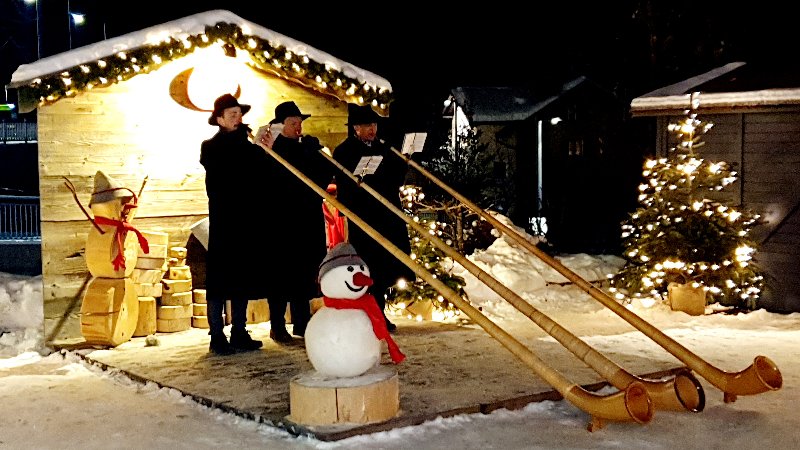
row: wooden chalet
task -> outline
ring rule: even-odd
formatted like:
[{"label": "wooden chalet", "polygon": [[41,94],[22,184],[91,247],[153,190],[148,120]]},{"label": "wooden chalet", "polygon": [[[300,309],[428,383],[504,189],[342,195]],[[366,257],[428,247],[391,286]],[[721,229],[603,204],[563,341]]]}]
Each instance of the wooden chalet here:
[{"label": "wooden chalet", "polygon": [[[186,246],[191,225],[208,216],[203,167],[199,163],[200,143],[218,131],[207,122],[215,98],[227,91],[239,97],[240,102],[254,106],[244,120],[255,129],[273,119],[276,104],[291,100],[312,117],[304,123],[304,133],[318,137],[330,149],[346,138],[347,102],[368,104],[385,117],[393,95],[389,81],[317,49],[220,9],[190,16],[72,50],[20,66],[7,87],[18,89],[21,113],[36,110],[38,122],[38,160],[42,243],[42,265],[46,341],[80,336],[79,319],[82,292],[91,278],[85,258],[87,235],[92,226],[77,202],[87,207],[93,188],[94,175],[99,170],[136,192],[144,185],[133,225],[139,229],[168,233],[170,246]],[[77,201],[66,184],[67,180],[76,187]]]},{"label": "wooden chalet", "polygon": [[507,161],[507,172],[511,191],[507,214],[514,223],[534,234],[542,234],[545,230],[540,226],[544,217],[546,224],[546,238],[556,251],[568,253],[596,253],[617,251],[620,243],[620,222],[635,203],[637,175],[642,159],[639,151],[633,151],[624,132],[628,106],[609,91],[586,77],[579,77],[553,88],[532,89],[515,87],[459,87],[451,90],[451,99],[463,112],[471,126],[480,130],[480,142],[500,160]]}]

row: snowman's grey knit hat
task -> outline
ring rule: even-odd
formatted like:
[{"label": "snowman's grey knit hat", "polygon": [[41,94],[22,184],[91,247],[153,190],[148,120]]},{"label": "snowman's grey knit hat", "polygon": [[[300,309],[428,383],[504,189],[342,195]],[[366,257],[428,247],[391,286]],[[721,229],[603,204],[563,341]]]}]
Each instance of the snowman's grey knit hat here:
[{"label": "snowman's grey knit hat", "polygon": [[320,265],[319,270],[319,280],[324,276],[324,274],[337,267],[349,265],[360,266],[364,266],[366,265],[362,258],[357,253],[354,247],[349,242],[341,242],[332,248],[327,254]]}]

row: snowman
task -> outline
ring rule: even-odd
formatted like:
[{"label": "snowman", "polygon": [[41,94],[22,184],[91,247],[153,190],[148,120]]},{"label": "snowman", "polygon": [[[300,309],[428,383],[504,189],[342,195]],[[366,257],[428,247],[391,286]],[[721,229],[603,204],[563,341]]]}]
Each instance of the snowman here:
[{"label": "snowman", "polygon": [[368,268],[351,244],[343,242],[333,247],[322,261],[319,272],[319,280],[324,306],[313,315],[307,326],[305,337],[306,352],[312,365],[320,375],[337,378],[346,378],[360,376],[379,363],[381,354],[381,340],[385,340],[393,362],[398,365],[405,357],[388,332],[384,318],[374,297],[367,292],[372,282]]}]

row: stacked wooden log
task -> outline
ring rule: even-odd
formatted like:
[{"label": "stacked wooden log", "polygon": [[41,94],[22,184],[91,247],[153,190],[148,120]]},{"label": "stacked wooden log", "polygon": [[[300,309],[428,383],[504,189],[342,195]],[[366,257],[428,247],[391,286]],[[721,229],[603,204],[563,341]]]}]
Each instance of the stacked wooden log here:
[{"label": "stacked wooden log", "polygon": [[150,246],[147,253],[140,249],[136,265],[131,277],[134,281],[139,303],[139,314],[136,328],[133,335],[139,337],[154,334],[157,330],[156,314],[157,302],[161,296],[163,286],[161,282],[166,269],[167,247],[169,243],[168,234],[164,232],[152,231],[142,231]]},{"label": "stacked wooden log", "polygon": [[192,326],[196,328],[203,328],[208,329],[209,327],[207,313],[206,289],[193,289],[192,293],[193,305]]},{"label": "stacked wooden log", "polygon": [[192,327],[193,303],[192,281],[190,268],[186,264],[186,247],[170,247],[168,251],[168,264],[165,276],[162,280],[162,295],[157,310],[157,331],[162,332],[170,332],[183,331]]}]

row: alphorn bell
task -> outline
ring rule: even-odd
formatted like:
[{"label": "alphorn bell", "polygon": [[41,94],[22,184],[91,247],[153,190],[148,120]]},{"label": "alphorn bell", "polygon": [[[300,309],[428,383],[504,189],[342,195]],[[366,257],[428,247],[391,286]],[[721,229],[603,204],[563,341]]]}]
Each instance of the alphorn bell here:
[{"label": "alphorn bell", "polygon": [[783,381],[781,373],[773,361],[764,356],[755,356],[753,364],[739,372],[726,372],[710,364],[652,325],[617,302],[606,293],[585,280],[552,257],[529,242],[522,236],[455,191],[418,164],[395,149],[391,148],[394,154],[402,159],[451,195],[488,221],[496,228],[510,237],[594,298],[644,334],[723,392],[723,398],[726,403],[735,401],[738,395],[752,395],[780,389]]},{"label": "alphorn bell", "polygon": [[548,366],[529,349],[463,299],[457,293],[416,263],[408,256],[340,202],[312,181],[296,168],[271,149],[262,145],[263,149],[319,195],[330,203],[417,275],[428,283],[469,317],[554,388],[568,401],[591,416],[587,429],[593,431],[603,427],[606,421],[632,421],[642,424],[648,423],[652,419],[654,412],[653,402],[642,383],[634,382],[614,394],[603,395],[589,391],[570,381],[559,372]]}]

